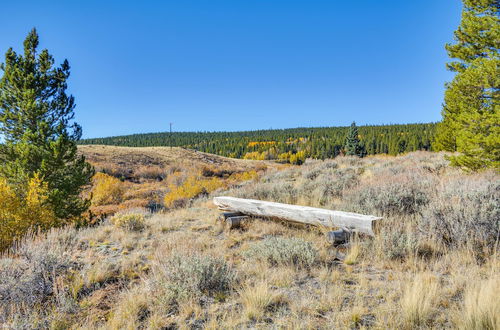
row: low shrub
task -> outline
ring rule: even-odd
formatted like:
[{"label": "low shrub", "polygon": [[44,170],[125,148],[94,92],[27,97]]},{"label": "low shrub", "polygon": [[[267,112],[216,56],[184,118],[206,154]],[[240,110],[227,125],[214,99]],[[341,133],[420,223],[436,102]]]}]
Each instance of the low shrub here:
[{"label": "low shrub", "polygon": [[151,180],[162,181],[166,178],[167,174],[167,170],[164,168],[160,166],[150,165],[143,165],[134,170],[134,176],[140,179]]},{"label": "low shrub", "polygon": [[55,277],[61,275],[73,265],[69,252],[76,244],[76,230],[69,228],[51,230],[47,235],[25,241],[19,244],[11,253],[14,257],[4,257],[0,259],[0,324],[12,318],[23,318],[32,311],[34,306],[40,306],[53,298]]},{"label": "low shrub", "polygon": [[292,204],[296,203],[298,195],[296,189],[293,184],[289,182],[278,181],[276,182],[270,182],[258,183],[254,185],[249,189],[235,192],[238,197],[255,199],[272,201],[275,202],[288,203]]},{"label": "low shrub", "polygon": [[120,228],[131,231],[141,231],[145,226],[145,218],[146,218],[144,213],[132,212],[128,212],[115,214],[110,220],[111,223]]},{"label": "low shrub", "polygon": [[468,245],[474,248],[493,247],[498,241],[500,237],[500,181],[487,177],[481,179],[463,177],[462,179],[448,182],[431,202],[427,206],[423,212],[419,225],[420,232],[425,236],[445,245],[454,247]]},{"label": "low shrub", "polygon": [[293,265],[301,267],[310,267],[318,260],[318,252],[311,243],[298,238],[269,237],[251,246],[245,253],[246,257],[264,261],[266,261],[271,265]]},{"label": "low shrub", "polygon": [[116,178],[111,176],[104,173],[96,173],[93,179],[92,202],[95,205],[99,205],[118,204],[123,201],[123,196],[125,191],[123,182]]},{"label": "low shrub", "polygon": [[322,172],[322,170],[321,169],[317,167],[313,167],[313,168],[305,170],[302,174],[303,177],[308,180],[315,180]]},{"label": "low shrub", "polygon": [[417,178],[405,175],[394,175],[394,176],[375,181],[366,185],[361,185],[356,189],[351,190],[346,199],[347,207],[353,211],[364,213],[370,213],[380,215],[412,215],[421,211],[422,207],[428,203],[430,198],[431,183],[422,178]]},{"label": "low shrub", "polygon": [[380,250],[384,256],[390,259],[404,259],[413,254],[418,252],[419,245],[419,241],[416,234],[404,230],[394,229],[389,229],[379,235],[379,244]]},{"label": "low shrub", "polygon": [[150,281],[151,290],[159,305],[167,311],[175,309],[179,302],[194,299],[199,299],[203,296],[214,297],[218,295],[222,295],[231,289],[236,278],[236,274],[232,267],[221,258],[199,255],[176,255],[164,260],[159,260],[153,269],[153,275]]},{"label": "low shrub", "polygon": [[[315,205],[324,206],[330,203],[334,199],[343,196],[344,192],[353,187],[358,183],[359,179],[355,171],[349,168],[344,169],[332,170],[324,170],[315,175],[310,170],[308,173],[306,179],[298,188],[300,196],[308,196],[310,200],[310,204]],[[314,179],[307,180],[307,177],[314,177]]]}]

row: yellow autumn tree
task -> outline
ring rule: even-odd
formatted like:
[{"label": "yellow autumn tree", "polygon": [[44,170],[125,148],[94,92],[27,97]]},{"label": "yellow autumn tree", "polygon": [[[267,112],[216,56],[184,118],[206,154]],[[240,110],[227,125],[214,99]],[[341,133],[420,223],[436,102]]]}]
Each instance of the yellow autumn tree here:
[{"label": "yellow autumn tree", "polygon": [[92,203],[95,205],[99,205],[118,204],[122,202],[124,193],[125,191],[123,183],[118,179],[104,173],[98,172],[93,176]]},{"label": "yellow autumn tree", "polygon": [[14,190],[7,182],[4,178],[0,178],[0,252],[10,247],[14,241],[19,240],[29,232],[45,231],[52,227],[58,226],[62,224],[60,219],[56,217],[52,209],[47,203],[49,191],[46,183],[42,182],[38,175],[35,175],[23,189]]}]

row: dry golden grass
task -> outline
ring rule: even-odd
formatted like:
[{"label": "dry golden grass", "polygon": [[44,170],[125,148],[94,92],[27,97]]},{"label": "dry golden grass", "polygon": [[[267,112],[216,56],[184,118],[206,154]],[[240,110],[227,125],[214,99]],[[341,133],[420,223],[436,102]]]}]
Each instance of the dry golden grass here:
[{"label": "dry golden grass", "polygon": [[361,253],[361,247],[358,238],[354,238],[350,244],[348,252],[344,260],[345,264],[348,265],[353,265],[359,262],[359,260]]},{"label": "dry golden grass", "polygon": [[117,305],[110,314],[107,324],[107,328],[115,330],[124,329],[129,329],[131,330],[139,328],[141,324],[140,319],[144,317],[147,312],[147,301],[148,297],[142,292],[134,288],[131,292],[127,290],[121,294],[121,296]]},{"label": "dry golden grass", "polygon": [[411,329],[425,324],[431,317],[434,311],[438,293],[438,284],[435,278],[431,275],[427,273],[423,273],[419,274],[416,274],[410,282],[406,283],[401,301],[401,308],[407,328]]},{"label": "dry golden grass", "polygon": [[253,285],[246,285],[240,292],[241,301],[244,309],[244,315],[250,320],[261,320],[269,309],[274,305],[287,303],[282,295],[269,287],[269,284],[265,281],[261,281]]},{"label": "dry golden grass", "polygon": [[[420,218],[418,214],[393,214],[385,216],[386,225],[376,239],[360,237],[347,248],[329,246],[321,229],[301,227],[263,219],[253,219],[242,228],[230,230],[219,227],[216,222],[219,212],[209,199],[200,196],[187,208],[174,209],[145,215],[143,229],[136,231],[116,227],[108,220],[94,227],[78,229],[60,229],[47,238],[27,242],[25,247],[13,256],[3,256],[0,260],[0,298],[0,321],[8,327],[29,328],[36,324],[41,328],[172,328],[236,329],[241,328],[328,329],[462,328],[467,329],[494,329],[499,327],[499,256],[486,247],[482,250],[465,245],[449,247],[425,237],[420,237],[415,229]],[[333,177],[350,176],[352,168],[359,168],[355,185],[347,178],[344,186],[328,185],[328,204],[358,207],[362,202],[350,200],[351,194],[368,191],[388,211],[398,210],[395,203],[406,203],[408,199],[388,199],[378,194],[373,178],[378,176],[390,181],[392,175],[406,178],[406,185],[420,185],[422,177],[413,178],[407,172],[419,172],[426,180],[428,172],[443,186],[459,179],[461,183],[484,185],[494,181],[486,173],[460,177],[455,170],[441,166],[438,154],[419,154],[400,157],[375,157],[362,160],[340,158],[336,168],[328,161],[272,172],[262,180],[231,189],[227,194],[265,194],[271,200],[292,199],[301,193],[304,204],[319,205],[318,197],[327,173]],[[299,239],[310,244],[318,253],[306,268],[285,262],[274,264],[247,254],[248,250],[272,237],[284,238],[288,243]],[[175,257],[194,255],[201,260],[220,260],[216,265],[226,265],[234,270],[235,278],[211,270],[211,263],[191,264],[182,268],[186,279],[196,278],[197,282],[183,282],[171,274],[165,263]],[[170,293],[183,289],[185,299],[171,299]],[[33,283],[43,284],[43,291],[33,290]],[[397,185],[402,197],[407,197],[406,190]],[[433,198],[438,194],[428,191],[426,186],[423,191]],[[192,287],[203,287],[201,291],[193,293]],[[351,169],[345,172],[333,172],[340,168]],[[163,309],[158,301],[168,302]],[[432,202],[429,207],[442,210]],[[317,193],[304,194],[310,188]],[[416,205],[406,205],[409,212]],[[163,290],[156,289],[162,280]],[[167,176],[161,184],[170,182]],[[314,175],[324,176],[314,181]],[[372,205],[361,204],[369,210]]]},{"label": "dry golden grass", "polygon": [[478,330],[481,329],[500,329],[500,278],[497,273],[490,278],[476,283],[476,281],[469,284],[465,291],[465,295],[462,309],[458,317],[457,323],[461,328],[466,329]]}]

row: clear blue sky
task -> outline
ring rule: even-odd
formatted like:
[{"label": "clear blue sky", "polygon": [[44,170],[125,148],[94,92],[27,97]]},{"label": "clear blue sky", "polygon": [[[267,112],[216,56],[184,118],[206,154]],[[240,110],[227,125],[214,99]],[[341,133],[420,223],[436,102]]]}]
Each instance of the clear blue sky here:
[{"label": "clear blue sky", "polygon": [[69,87],[77,102],[76,119],[84,128],[84,138],[168,130],[168,122],[174,122],[174,131],[244,130],[309,126],[329,126],[348,125],[354,120],[359,124],[426,122],[439,120],[445,82],[453,77],[444,67],[447,60],[444,44],[450,41],[460,19],[461,4],[459,0],[360,0],[356,1],[316,0],[244,0],[114,1],[28,1],[2,1],[0,25],[0,51],[3,55],[10,45],[17,51],[22,51],[22,40],[32,27],[36,27],[41,37],[41,47],[49,49],[59,64],[66,57],[73,69]]}]

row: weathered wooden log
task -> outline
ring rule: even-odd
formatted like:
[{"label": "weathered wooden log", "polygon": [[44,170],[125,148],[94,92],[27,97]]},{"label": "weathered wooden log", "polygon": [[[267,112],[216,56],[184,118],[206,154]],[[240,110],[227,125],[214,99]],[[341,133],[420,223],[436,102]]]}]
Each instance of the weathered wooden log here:
[{"label": "weathered wooden log", "polygon": [[370,215],[365,215],[347,212],[337,211],[311,207],[294,205],[249,199],[245,199],[230,197],[215,197],[213,201],[220,209],[227,211],[240,212],[247,215],[276,218],[300,223],[333,228],[343,228],[372,236],[375,234],[377,225],[382,218]]},{"label": "weathered wooden log", "polygon": [[250,218],[247,216],[232,216],[234,217],[229,217],[225,220],[228,228],[231,229],[240,227],[244,221],[246,221]]},{"label": "weathered wooden log", "polygon": [[348,241],[349,240],[352,233],[348,230],[342,229],[334,231],[331,231],[327,233],[327,240],[333,244],[342,244]]}]

